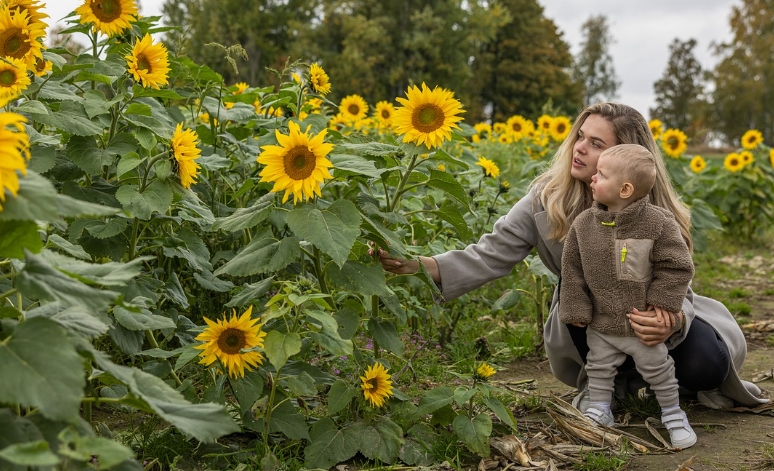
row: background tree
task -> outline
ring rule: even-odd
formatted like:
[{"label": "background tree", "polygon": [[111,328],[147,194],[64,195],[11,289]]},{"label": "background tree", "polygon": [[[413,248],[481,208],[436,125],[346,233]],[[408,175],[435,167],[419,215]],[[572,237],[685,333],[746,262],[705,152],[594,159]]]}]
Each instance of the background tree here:
[{"label": "background tree", "polygon": [[590,16],[582,25],[581,30],[583,38],[580,44],[581,48],[573,64],[573,77],[575,81],[581,83],[584,88],[583,100],[586,105],[601,101],[608,101],[614,99],[620,85],[615,72],[612,56],[609,51],[610,47],[614,40],[610,33],[607,19],[604,15]]},{"label": "background tree", "polygon": [[705,80],[703,68],[693,53],[697,43],[695,39],[685,41],[675,38],[669,47],[670,55],[666,68],[661,78],[654,83],[656,107],[650,110],[651,117],[661,119],[669,128],[678,128],[684,131],[689,137],[700,136],[704,127],[703,123]]},{"label": "background tree", "polygon": [[747,129],[758,129],[763,133],[764,141],[771,146],[774,142],[774,52],[774,0],[743,0],[741,5],[733,7],[730,22],[733,38],[730,43],[723,43],[715,47],[715,53],[722,58],[715,69],[715,90],[713,95],[715,115],[715,127],[722,133],[729,144],[738,144],[740,138]]},{"label": "background tree", "polygon": [[556,108],[570,115],[576,114],[582,103],[581,91],[577,83],[572,80],[567,71],[573,62],[568,45],[561,37],[554,22],[543,15],[544,10],[536,0],[504,0],[499,3],[507,10],[510,21],[498,28],[494,40],[484,45],[475,58],[473,65],[475,78],[481,100],[469,114],[480,119],[504,120],[516,113],[536,119],[545,103],[551,98]]}]

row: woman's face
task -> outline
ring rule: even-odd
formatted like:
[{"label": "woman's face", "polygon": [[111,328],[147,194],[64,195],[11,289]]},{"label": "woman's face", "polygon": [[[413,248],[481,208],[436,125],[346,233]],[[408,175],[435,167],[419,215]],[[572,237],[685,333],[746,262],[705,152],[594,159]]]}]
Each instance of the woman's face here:
[{"label": "woman's face", "polygon": [[612,126],[607,120],[596,114],[589,115],[581,126],[575,143],[573,149],[573,157],[571,169],[571,175],[576,179],[590,184],[592,180],[592,176],[597,173],[596,165],[602,151],[610,147],[618,144],[613,131]]}]

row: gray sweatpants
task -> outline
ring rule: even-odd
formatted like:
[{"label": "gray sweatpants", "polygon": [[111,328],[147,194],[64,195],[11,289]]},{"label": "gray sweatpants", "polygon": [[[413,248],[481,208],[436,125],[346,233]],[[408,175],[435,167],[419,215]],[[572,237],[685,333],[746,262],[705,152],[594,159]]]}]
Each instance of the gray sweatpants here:
[{"label": "gray sweatpants", "polygon": [[667,408],[679,405],[678,383],[675,376],[673,359],[668,355],[668,349],[663,343],[653,346],[645,346],[636,336],[625,337],[602,333],[589,327],[586,329],[589,351],[585,368],[589,379],[589,398],[591,402],[611,402],[614,389],[614,379],[617,372],[617,367],[623,363],[628,355],[633,357],[637,370],[649,384],[663,410]]}]

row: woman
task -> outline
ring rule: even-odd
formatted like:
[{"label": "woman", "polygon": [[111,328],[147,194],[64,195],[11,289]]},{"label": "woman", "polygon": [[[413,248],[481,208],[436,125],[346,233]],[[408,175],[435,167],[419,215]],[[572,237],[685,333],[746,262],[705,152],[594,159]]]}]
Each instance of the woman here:
[{"label": "woman", "polygon": [[[593,203],[590,184],[600,153],[609,147],[619,144],[640,144],[658,156],[656,181],[649,195],[651,203],[672,211],[688,247],[692,247],[689,210],[680,200],[672,185],[659,150],[644,117],[630,106],[613,103],[599,103],[585,108],[575,121],[571,131],[556,153],[548,169],[534,180],[529,193],[495,223],[492,233],[482,236],[476,244],[431,257],[420,257],[416,260],[396,259],[380,248],[379,257],[385,270],[398,274],[416,274],[421,262],[441,290],[444,301],[454,299],[492,280],[506,275],[535,248],[544,264],[556,275],[560,275],[563,242],[575,217]],[[698,393],[701,403],[713,408],[727,408],[735,405],[754,406],[769,401],[758,397],[761,390],[753,384],[740,379],[738,373],[746,356],[746,340],[731,313],[720,302],[694,294],[689,287],[681,312],[677,314],[671,327],[657,321],[655,311],[633,311],[629,316],[632,329],[645,345],[665,343],[675,363],[675,374],[682,389]],[[554,375],[563,382],[580,390],[573,405],[585,410],[584,391],[588,383],[584,367],[587,351],[585,329],[561,323],[557,314],[561,280],[554,294],[544,333],[545,349]],[[627,361],[619,370],[619,377],[626,377]]]}]

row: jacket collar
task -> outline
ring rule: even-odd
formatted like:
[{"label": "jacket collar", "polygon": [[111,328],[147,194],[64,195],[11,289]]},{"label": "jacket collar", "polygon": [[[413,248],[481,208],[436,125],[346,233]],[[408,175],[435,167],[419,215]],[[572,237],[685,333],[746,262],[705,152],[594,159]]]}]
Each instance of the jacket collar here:
[{"label": "jacket collar", "polygon": [[620,226],[628,224],[632,222],[641,220],[641,213],[649,202],[649,195],[645,196],[637,200],[619,212],[614,212],[608,211],[607,206],[601,204],[595,201],[592,206],[591,211],[597,221],[606,226]]}]

